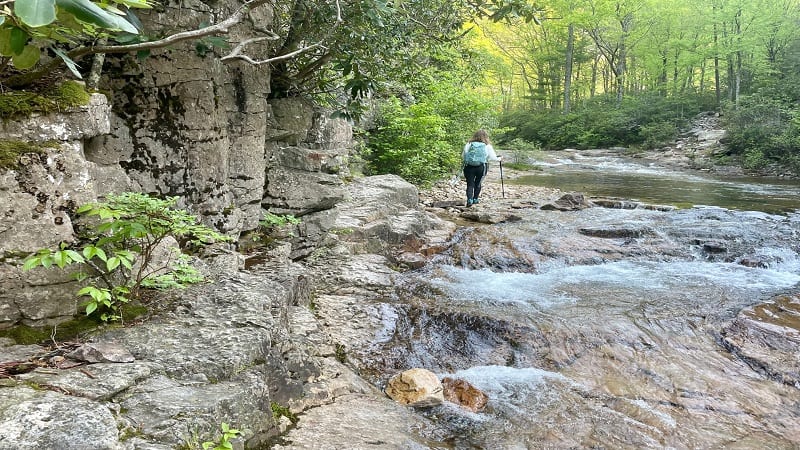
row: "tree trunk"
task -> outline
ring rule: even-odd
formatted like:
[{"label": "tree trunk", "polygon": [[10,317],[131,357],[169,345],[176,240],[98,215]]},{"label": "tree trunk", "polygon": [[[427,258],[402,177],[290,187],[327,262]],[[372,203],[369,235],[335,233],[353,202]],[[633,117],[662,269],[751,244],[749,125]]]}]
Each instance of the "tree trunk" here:
[{"label": "tree trunk", "polygon": [[700,77],[699,92],[701,95],[704,93],[705,85],[705,77],[706,61],[704,58],[701,62],[700,71]]},{"label": "tree trunk", "polygon": [[563,114],[567,114],[570,112],[571,86],[574,43],[574,24],[570,23],[568,26],[568,37],[565,58],[564,92],[563,103]]},{"label": "tree trunk", "polygon": [[666,97],[668,89],[667,88],[667,76],[668,60],[667,51],[663,50],[661,53],[661,70],[658,79],[659,91],[662,96]]},{"label": "tree trunk", "polygon": [[714,21],[713,28],[714,56],[714,73],[715,83],[716,103],[718,108],[721,104],[721,97],[720,74],[719,54],[718,41],[718,30],[717,23]]}]

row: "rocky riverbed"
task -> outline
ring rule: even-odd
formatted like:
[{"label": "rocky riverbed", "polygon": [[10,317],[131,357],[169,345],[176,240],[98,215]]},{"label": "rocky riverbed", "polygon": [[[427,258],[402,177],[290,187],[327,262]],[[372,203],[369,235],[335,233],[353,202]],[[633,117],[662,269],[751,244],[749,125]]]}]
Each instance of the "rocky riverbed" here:
[{"label": "rocky riverbed", "polygon": [[[486,180],[480,204],[467,208],[463,205],[465,185],[462,179],[446,180],[423,192],[394,176],[370,177],[349,184],[347,198],[331,209],[310,215],[295,229],[297,241],[307,235],[324,236],[302,261],[291,261],[292,247],[287,241],[245,268],[242,255],[224,249],[201,263],[213,282],[169,295],[146,322],[98,330],[69,345],[92,344],[79,354],[58,351],[65,343],[22,346],[6,340],[0,350],[0,449],[150,449],[195,448],[218,438],[221,423],[229,423],[244,433],[234,440],[235,448],[338,449],[455,448],[464,423],[455,423],[434,414],[393,403],[382,391],[384,381],[398,371],[437,353],[436,345],[468,346],[463,350],[494,348],[477,358],[496,364],[520,364],[520,354],[538,355],[533,367],[553,369],[569,360],[571,352],[595,346],[503,321],[426,306],[398,303],[398,284],[408,270],[424,267],[462,238],[466,228],[490,230],[494,224],[519,221],[529,210],[556,215],[593,208],[658,208],[509,183],[521,172],[493,166]],[[791,294],[737,311],[714,331],[733,357],[745,360],[756,374],[797,387],[796,297]],[[570,257],[586,261],[663,251],[676,257],[689,257],[676,248],[663,249],[646,229],[597,225],[591,229],[579,229],[559,242],[545,242],[525,253],[511,246],[503,257],[492,256],[486,261],[512,263],[521,270],[534,270],[545,258]],[[728,245],[725,237],[710,234],[694,244],[714,259],[748,251]],[[441,332],[426,340],[409,333],[415,323],[428,332]],[[769,258],[741,258],[742,264],[771,264]],[[472,254],[471,264],[485,257]],[[400,323],[413,325],[400,333]]]}]

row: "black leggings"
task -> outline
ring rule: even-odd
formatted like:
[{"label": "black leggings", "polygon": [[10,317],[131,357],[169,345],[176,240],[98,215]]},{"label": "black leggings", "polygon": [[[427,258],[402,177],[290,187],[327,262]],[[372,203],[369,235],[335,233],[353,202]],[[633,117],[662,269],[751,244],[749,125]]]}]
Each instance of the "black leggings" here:
[{"label": "black leggings", "polygon": [[478,199],[481,189],[481,183],[483,178],[486,173],[486,164],[482,164],[478,166],[472,166],[466,165],[464,168],[464,173],[467,184],[466,193],[467,199]]}]

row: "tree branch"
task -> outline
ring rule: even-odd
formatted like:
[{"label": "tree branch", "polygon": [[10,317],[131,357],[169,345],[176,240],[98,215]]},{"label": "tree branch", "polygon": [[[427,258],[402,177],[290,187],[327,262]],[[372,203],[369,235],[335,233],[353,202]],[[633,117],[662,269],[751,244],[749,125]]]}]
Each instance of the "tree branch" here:
[{"label": "tree branch", "polygon": [[236,59],[242,60],[252,65],[259,65],[266,64],[292,58],[301,54],[317,48],[325,48],[323,44],[333,33],[343,21],[341,9],[340,0],[336,0],[335,3],[337,12],[335,22],[329,31],[317,42],[313,44],[288,53],[261,60],[255,60],[246,55],[241,54],[245,47],[249,44],[267,39],[272,39],[267,37],[255,38],[246,40],[240,43],[227,55],[220,58],[221,61],[226,61]]},{"label": "tree branch", "polygon": [[[77,48],[67,53],[68,57],[75,60],[87,55],[101,53],[125,53],[164,47],[184,41],[197,39],[207,36],[228,33],[230,28],[240,22],[248,12],[270,1],[271,0],[248,0],[229,17],[221,22],[201,29],[177,33],[159,40],[126,45],[102,45]],[[10,87],[16,87],[25,85],[53,71],[64,62],[60,58],[55,58],[37,70],[10,77],[5,84]]]},{"label": "tree branch", "polygon": [[211,35],[223,34],[227,34],[232,26],[237,25],[249,11],[258,7],[268,2],[270,0],[249,0],[237,10],[229,17],[220,23],[200,29],[177,33],[160,40],[127,45],[105,46],[99,46],[84,48],[80,48],[67,53],[71,57],[78,57],[90,53],[124,53],[157,48],[162,48],[183,41],[196,39]]}]

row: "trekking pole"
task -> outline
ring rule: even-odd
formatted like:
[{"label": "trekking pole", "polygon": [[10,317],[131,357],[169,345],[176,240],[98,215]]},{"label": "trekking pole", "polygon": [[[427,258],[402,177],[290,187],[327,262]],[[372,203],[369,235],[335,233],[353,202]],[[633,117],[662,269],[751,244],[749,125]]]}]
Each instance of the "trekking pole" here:
[{"label": "trekking pole", "polygon": [[502,196],[503,200],[505,198],[504,189],[503,173],[502,166],[502,160],[499,161],[499,165],[501,180],[501,188]]}]

